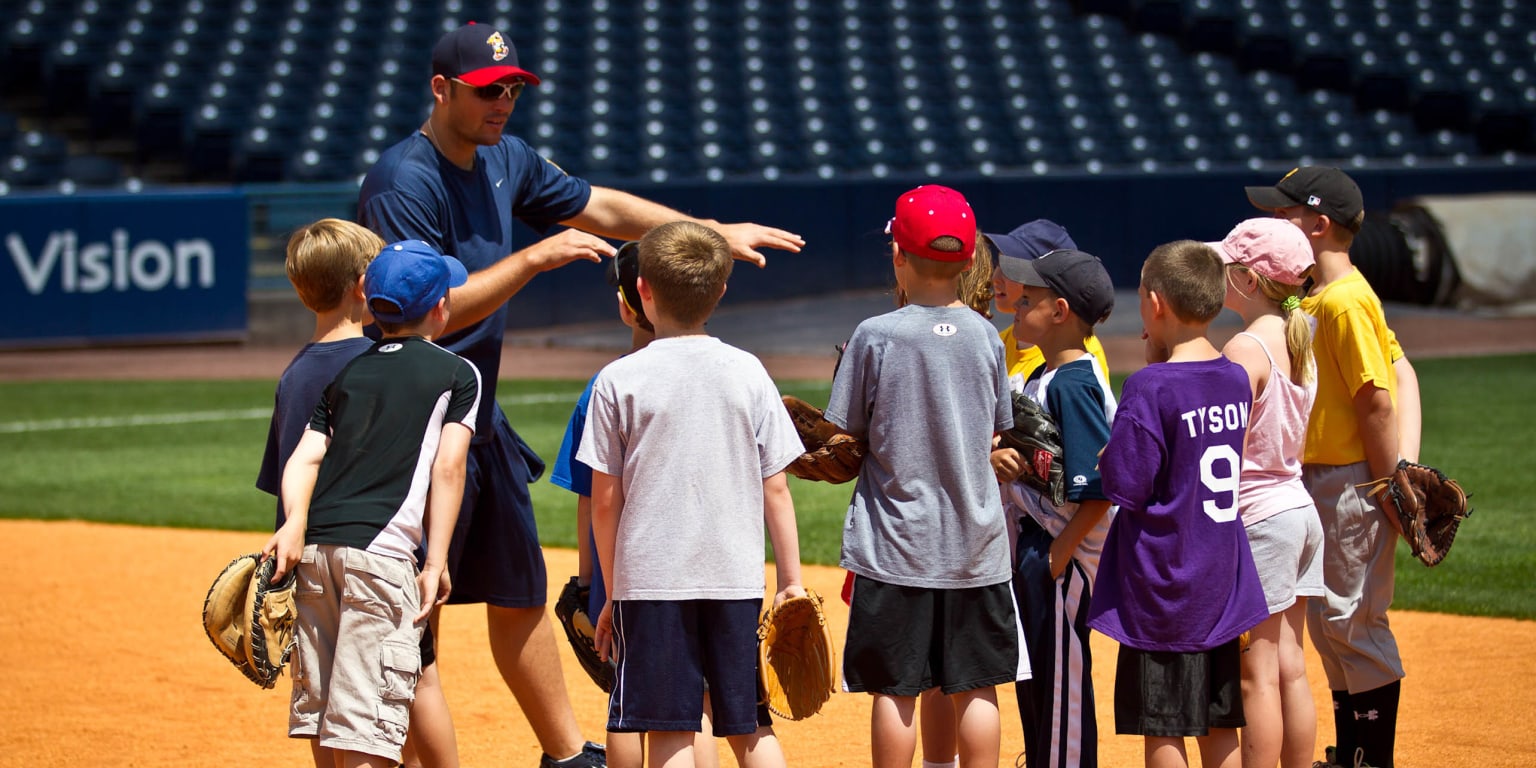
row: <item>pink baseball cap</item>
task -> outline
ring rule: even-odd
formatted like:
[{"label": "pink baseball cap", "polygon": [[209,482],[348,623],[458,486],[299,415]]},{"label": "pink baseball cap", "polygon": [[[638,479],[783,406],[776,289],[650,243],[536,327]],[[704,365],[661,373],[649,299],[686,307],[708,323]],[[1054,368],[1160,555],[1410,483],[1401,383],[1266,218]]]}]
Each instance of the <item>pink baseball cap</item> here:
[{"label": "pink baseball cap", "polygon": [[[954,262],[966,261],[973,255],[977,233],[977,225],[970,205],[959,191],[939,185],[924,185],[902,194],[896,202],[895,216],[888,224],[886,229],[901,250],[920,257],[941,261]],[[961,241],[961,249],[955,252],[937,250],[932,247],[934,240],[945,236],[953,236]]]},{"label": "pink baseball cap", "polygon": [[1258,274],[1284,285],[1301,285],[1315,263],[1312,248],[1305,234],[1291,222],[1273,217],[1250,218],[1238,224],[1222,241],[1206,243],[1221,256],[1224,263],[1243,265]]}]

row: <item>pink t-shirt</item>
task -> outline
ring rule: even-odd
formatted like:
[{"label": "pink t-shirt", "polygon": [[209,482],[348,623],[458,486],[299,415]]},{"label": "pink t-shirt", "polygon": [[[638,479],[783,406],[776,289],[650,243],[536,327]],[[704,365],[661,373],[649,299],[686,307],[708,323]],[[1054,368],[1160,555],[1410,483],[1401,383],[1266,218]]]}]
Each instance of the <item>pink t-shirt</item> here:
[{"label": "pink t-shirt", "polygon": [[1250,415],[1239,486],[1239,504],[1244,526],[1250,526],[1283,511],[1312,505],[1313,501],[1301,481],[1301,455],[1308,423],[1316,393],[1316,381],[1301,386],[1275,370],[1273,357],[1259,336],[1243,332],[1259,344],[1271,366],[1266,386],[1254,402]]}]

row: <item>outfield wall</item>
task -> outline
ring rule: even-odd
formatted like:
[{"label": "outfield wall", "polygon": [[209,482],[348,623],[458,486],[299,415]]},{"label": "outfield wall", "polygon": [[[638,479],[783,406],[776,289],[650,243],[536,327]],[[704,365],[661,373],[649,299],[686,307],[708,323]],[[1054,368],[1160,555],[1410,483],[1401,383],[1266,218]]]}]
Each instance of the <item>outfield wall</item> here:
[{"label": "outfield wall", "polygon": [[[253,185],[237,189],[91,197],[0,196],[0,237],[24,242],[24,249],[9,248],[0,290],[9,305],[54,322],[29,321],[0,335],[0,346],[81,344],[233,337],[285,343],[307,337],[311,320],[293,296],[282,271],[283,245],[294,227],[323,216],[351,217],[355,211],[355,185]],[[1118,286],[1134,286],[1144,254],[1157,244],[1178,238],[1219,239],[1235,222],[1255,214],[1242,192],[1243,186],[1274,183],[1288,168],[1278,166],[1256,170],[1188,171],[1150,175],[950,176],[943,180],[969,197],[984,231],[1004,231],[1029,219],[1046,216],[1064,225],[1082,248],[1103,258]],[[802,234],[809,244],[801,254],[770,252],[767,270],[739,264],[725,302],[762,301],[888,286],[891,281],[883,231],[897,195],[917,182],[862,178],[836,182],[772,182],[705,185],[629,185],[625,188],[693,214],[728,221],[758,221]],[[112,219],[155,223],[158,241],[168,243],[204,238],[210,228],[237,242],[218,246],[219,290],[230,289],[242,276],[223,277],[232,265],[247,265],[238,291],[249,295],[249,316],[234,300],[160,291],[68,292],[61,273],[41,279],[49,233],[89,227],[78,242],[114,242]],[[1414,196],[1536,191],[1536,160],[1507,165],[1353,170],[1370,211],[1381,211]],[[612,296],[597,265],[580,263],[540,276],[512,303],[509,326],[530,327],[610,319],[613,313]],[[231,198],[243,199],[247,214],[240,221],[202,213],[201,202]],[[157,254],[143,260],[151,284],[163,278]],[[537,235],[519,225],[518,242],[532,242]],[[49,280],[61,290],[29,292]],[[1394,270],[1398,265],[1380,264],[1373,269]]]}]

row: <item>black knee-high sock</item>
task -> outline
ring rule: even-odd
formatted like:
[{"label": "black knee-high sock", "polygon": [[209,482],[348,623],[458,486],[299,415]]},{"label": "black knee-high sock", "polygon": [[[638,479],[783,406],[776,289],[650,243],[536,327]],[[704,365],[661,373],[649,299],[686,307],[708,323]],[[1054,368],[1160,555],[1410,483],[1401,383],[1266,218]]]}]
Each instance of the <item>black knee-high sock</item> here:
[{"label": "black knee-high sock", "polygon": [[1354,716],[1351,707],[1351,695],[1345,690],[1332,690],[1332,694],[1335,731],[1335,764],[1353,767],[1353,757],[1357,744]]},{"label": "black knee-high sock", "polygon": [[1399,680],[1385,686],[1352,695],[1350,701],[1354,719],[1356,744],[1363,750],[1363,764],[1377,768],[1392,768],[1394,761],[1395,735],[1401,684]]}]

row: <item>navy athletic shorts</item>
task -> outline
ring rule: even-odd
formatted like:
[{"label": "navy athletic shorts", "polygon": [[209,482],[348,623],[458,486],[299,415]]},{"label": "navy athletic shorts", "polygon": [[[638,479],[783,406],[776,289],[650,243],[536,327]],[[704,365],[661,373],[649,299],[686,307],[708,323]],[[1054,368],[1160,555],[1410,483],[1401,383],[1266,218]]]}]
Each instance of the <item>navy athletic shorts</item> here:
[{"label": "navy athletic shorts", "polygon": [[749,734],[770,723],[766,708],[761,705],[757,667],[757,630],[762,600],[614,600],[614,639],[618,665],[615,687],[610,697],[609,732],[661,731],[666,732],[700,732],[706,686],[712,705],[713,735],[720,737]]},{"label": "navy athletic shorts", "polygon": [[547,577],[528,488],[544,472],[545,464],[512,428],[498,405],[495,410],[490,439],[472,441],[469,451],[464,495],[449,552],[449,566],[453,581],[449,604],[484,603],[511,608],[539,607],[547,603]]}]

